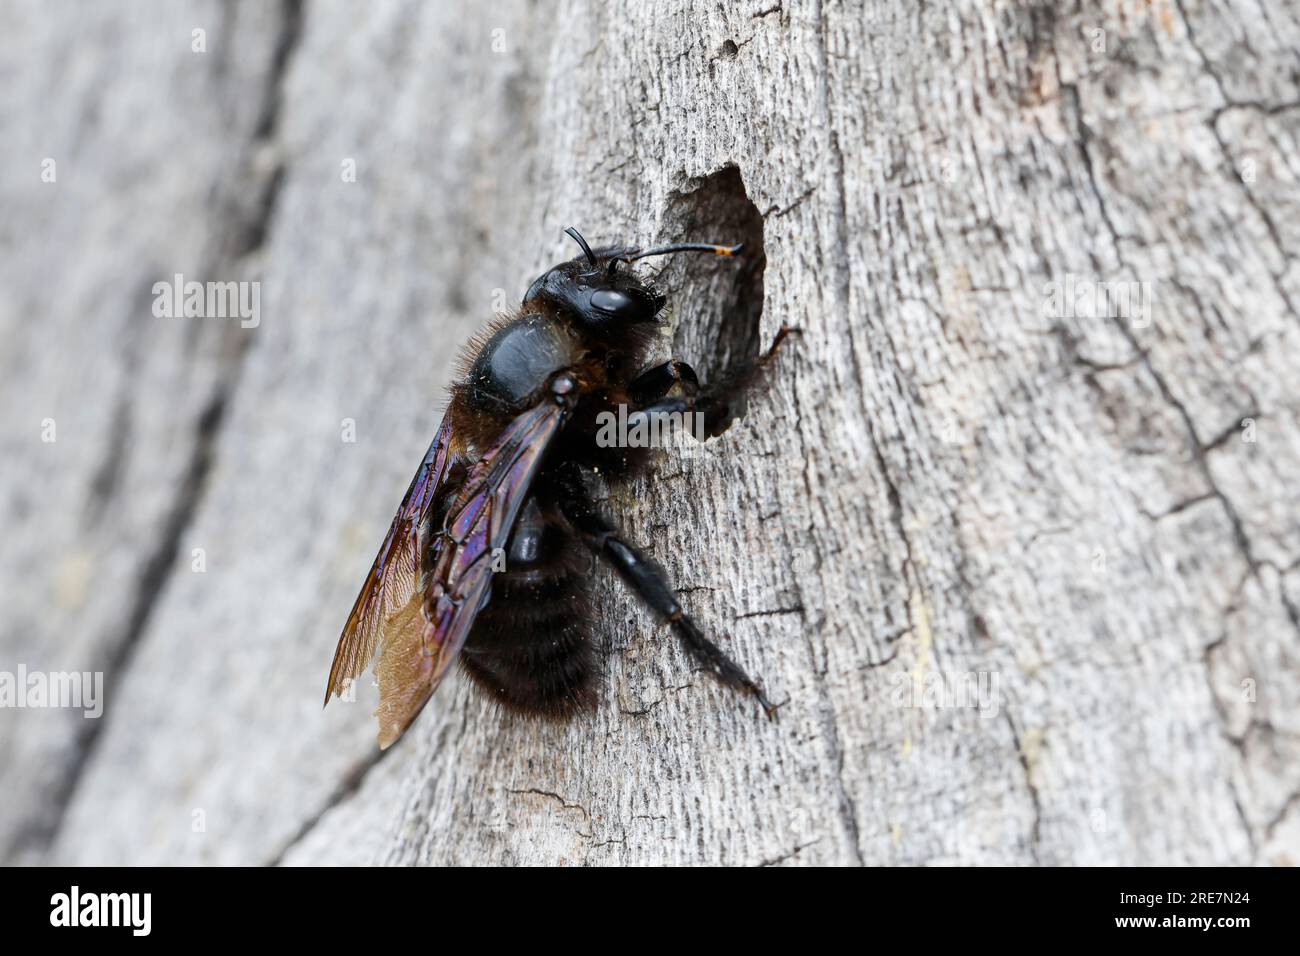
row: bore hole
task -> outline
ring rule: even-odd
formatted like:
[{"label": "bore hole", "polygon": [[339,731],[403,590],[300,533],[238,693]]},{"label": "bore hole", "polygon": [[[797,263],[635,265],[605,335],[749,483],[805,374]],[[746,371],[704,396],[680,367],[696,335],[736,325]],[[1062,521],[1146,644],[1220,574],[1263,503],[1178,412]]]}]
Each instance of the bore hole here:
[{"label": "bore hole", "polygon": [[[765,257],[762,216],[747,194],[738,168],[730,166],[708,176],[690,180],[669,199],[660,241],[699,241],[723,244],[745,243],[745,252],[736,259],[688,255],[674,256],[655,284],[668,295],[675,328],[673,346],[674,355],[693,365],[705,383],[721,383],[733,378],[752,363],[760,351],[760,327],[763,306]],[[744,413],[743,399],[732,406],[732,419]]]}]

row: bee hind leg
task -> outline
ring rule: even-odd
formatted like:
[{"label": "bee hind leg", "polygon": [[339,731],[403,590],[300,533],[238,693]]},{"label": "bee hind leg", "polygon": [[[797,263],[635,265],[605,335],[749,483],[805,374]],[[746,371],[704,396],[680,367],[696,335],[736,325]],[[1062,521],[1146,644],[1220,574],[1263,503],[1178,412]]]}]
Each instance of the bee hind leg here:
[{"label": "bee hind leg", "polygon": [[596,512],[583,492],[571,486],[570,492],[561,503],[562,510],[589,548],[612,565],[626,584],[654,611],[671,626],[690,655],[720,682],[735,689],[745,691],[756,699],[770,720],[776,717],[778,707],[768,699],[760,683],[752,678],[703,634],[681,606],[664,570],[652,559],[622,539],[615,528]]}]

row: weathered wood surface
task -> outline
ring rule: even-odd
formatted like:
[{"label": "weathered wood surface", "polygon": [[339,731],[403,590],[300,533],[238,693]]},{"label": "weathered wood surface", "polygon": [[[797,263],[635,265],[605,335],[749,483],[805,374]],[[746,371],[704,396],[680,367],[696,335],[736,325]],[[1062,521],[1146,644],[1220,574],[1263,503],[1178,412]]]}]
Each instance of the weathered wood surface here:
[{"label": "weathered wood surface", "polygon": [[[743,2],[608,5],[564,4],[94,4],[5,3],[0,86],[0,342],[4,517],[0,670],[103,670],[107,705],[99,722],[62,710],[0,710],[0,860],[105,863],[1287,863],[1300,859],[1300,481],[1297,19],[1296,3]],[[805,333],[729,433],[610,501],[632,539],[650,543],[705,626],[787,703],[776,726],[693,670],[676,644],[609,579],[598,590],[607,685],[599,713],[564,728],[507,720],[454,680],[395,749],[376,761],[369,700],[318,706],[337,631],[437,418],[454,348],[544,266],[573,251],[558,232],[572,223],[599,240],[760,236],[766,253],[760,338],[791,322]],[[675,298],[671,350],[708,368],[757,341],[749,301],[717,262],[666,271]],[[261,279],[261,323],[153,317],[149,286],[178,272],[199,280]],[[1073,318],[1047,308],[1049,282],[1147,282],[1149,314]],[[984,710],[905,690],[943,677],[985,679]],[[44,158],[57,160],[57,182],[40,182]],[[207,53],[191,51],[193,29],[207,29]]]}]

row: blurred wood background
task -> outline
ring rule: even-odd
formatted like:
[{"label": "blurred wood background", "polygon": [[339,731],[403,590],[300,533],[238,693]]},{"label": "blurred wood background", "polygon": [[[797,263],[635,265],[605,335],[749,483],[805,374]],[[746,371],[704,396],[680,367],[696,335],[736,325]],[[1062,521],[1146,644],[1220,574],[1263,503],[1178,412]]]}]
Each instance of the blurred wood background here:
[{"label": "blurred wood background", "polygon": [[[0,3],[0,505],[0,671],[102,671],[106,708],[98,721],[67,709],[0,709],[0,862],[108,863],[1283,864],[1300,860],[1300,433],[1298,429],[1300,26],[1296,2],[1032,2],[764,0],[652,3],[49,3]],[[572,223],[594,240],[756,239],[767,259],[757,297],[717,262],[674,263],[661,276],[675,306],[662,348],[714,370],[789,322],[805,332],[731,431],[607,503],[634,539],[652,547],[705,627],[786,704],[776,725],[693,669],[675,642],[607,576],[598,589],[606,688],[597,714],[561,728],[505,718],[454,679],[382,760],[374,747],[373,692],[320,709],[338,630],[437,421],[455,348],[544,268],[574,251],[559,231]],[[260,281],[260,322],[154,316],[152,285],[178,274],[197,281]],[[1066,284],[1140,283],[1127,313],[1050,304]],[[987,690],[980,707],[943,691],[970,682]]]}]

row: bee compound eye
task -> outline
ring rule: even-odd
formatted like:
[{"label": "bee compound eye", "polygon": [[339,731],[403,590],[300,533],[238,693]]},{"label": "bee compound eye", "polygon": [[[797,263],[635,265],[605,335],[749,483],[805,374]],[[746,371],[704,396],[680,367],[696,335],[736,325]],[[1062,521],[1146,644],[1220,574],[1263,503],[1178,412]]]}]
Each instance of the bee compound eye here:
[{"label": "bee compound eye", "polygon": [[610,289],[600,289],[592,293],[590,300],[592,307],[604,313],[612,315],[625,314],[635,309],[635,302],[630,296],[618,290]]}]

